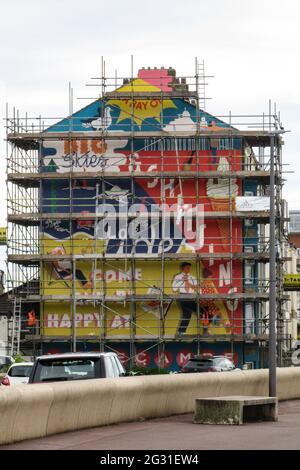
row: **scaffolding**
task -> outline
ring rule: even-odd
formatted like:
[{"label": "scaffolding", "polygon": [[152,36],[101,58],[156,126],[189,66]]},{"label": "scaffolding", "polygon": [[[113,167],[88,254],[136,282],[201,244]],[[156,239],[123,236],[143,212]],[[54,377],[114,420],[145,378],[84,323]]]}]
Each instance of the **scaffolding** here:
[{"label": "scaffolding", "polygon": [[[268,198],[270,175],[270,136],[275,134],[276,232],[278,247],[282,247],[285,218],[282,210],[282,137],[275,133],[281,127],[280,118],[271,108],[266,115],[210,116],[203,110],[205,70],[196,60],[194,76],[177,77],[173,68],[156,75],[155,86],[144,87],[152,72],[145,69],[137,76],[123,77],[106,77],[103,60],[101,77],[94,79],[93,86],[100,87],[99,116],[73,113],[73,89],[69,90],[70,106],[68,118],[20,116],[15,109],[6,116],[7,138],[8,286],[10,301],[22,296],[22,305],[36,311],[36,322],[21,337],[21,347],[40,353],[45,343],[65,342],[73,352],[86,343],[99,350],[118,349],[117,344],[128,346],[126,361],[133,368],[138,354],[155,348],[158,367],[165,367],[167,345],[171,343],[193,344],[199,354],[204,343],[225,342],[233,353],[236,343],[265,345],[268,339],[269,261],[269,212],[266,208],[241,210],[237,206],[237,196]],[[182,225],[187,205],[192,208],[189,214],[191,227],[198,223],[197,207],[201,208],[209,237],[204,236],[202,246],[194,248],[185,238],[163,233],[166,226],[183,233]],[[282,266],[286,259],[278,248],[277,265],[277,305],[279,341],[286,341],[281,313],[283,304],[288,298],[282,287]],[[64,148],[64,171],[57,171],[57,160],[45,157],[45,147]],[[104,231],[115,223],[116,213],[119,225],[126,229],[126,237],[117,236],[115,241]],[[176,286],[175,278],[183,262],[193,270],[180,278],[184,288]],[[181,103],[183,111],[175,126],[170,103]],[[227,200],[210,196],[215,183],[226,190]],[[155,104],[155,116],[140,111],[150,103]],[[112,113],[117,107],[121,114],[111,131]],[[183,335],[179,328],[186,313],[189,317]],[[49,317],[50,310],[57,312],[63,308],[65,321],[55,314]],[[52,234],[64,230],[68,237],[59,239]],[[118,148],[117,157],[111,158],[108,148]],[[194,307],[191,333],[189,327],[191,303]],[[128,237],[127,227],[140,235]],[[121,154],[124,140],[128,151]],[[78,237],[78,229],[87,235]],[[144,188],[157,188],[150,193]],[[141,126],[143,118],[148,126]]]}]

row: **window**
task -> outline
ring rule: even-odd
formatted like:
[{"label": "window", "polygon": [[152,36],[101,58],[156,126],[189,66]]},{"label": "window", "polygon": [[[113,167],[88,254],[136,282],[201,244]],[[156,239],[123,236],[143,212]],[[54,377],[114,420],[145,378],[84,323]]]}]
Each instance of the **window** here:
[{"label": "window", "polygon": [[116,364],[117,372],[117,376],[121,376],[125,374],[125,371],[123,367],[120,363],[116,358],[117,357],[112,356],[112,358],[115,364]]},{"label": "window", "polygon": [[113,374],[114,372],[114,377],[118,377],[120,376],[120,372],[118,367],[117,362],[114,356],[111,356],[110,359],[112,364]]},{"label": "window", "polygon": [[300,233],[300,211],[290,211],[289,216],[290,216],[289,231],[293,233]]},{"label": "window", "polygon": [[254,311],[254,307],[253,303],[246,303],[245,306],[245,334],[254,334],[255,332],[255,322]]},{"label": "window", "polygon": [[251,285],[253,284],[254,270],[254,266],[252,261],[247,260],[245,261],[244,270],[244,281],[245,285]]},{"label": "window", "polygon": [[31,373],[32,367],[32,365],[19,365],[21,366],[16,366],[11,368],[8,373],[9,376],[12,377],[29,377]]},{"label": "window", "polygon": [[218,367],[222,367],[223,361],[224,363],[224,358],[220,357],[222,358],[215,358],[214,361],[214,366]]},{"label": "window", "polygon": [[99,377],[99,358],[87,358],[79,359],[50,360],[42,360],[38,363],[34,378],[34,382],[58,381],[65,380],[93,379],[94,378]]},{"label": "window", "polygon": [[105,370],[106,372],[105,377],[109,378],[113,378],[116,377],[115,373],[115,369],[113,368],[113,364],[111,358],[112,357],[105,357]]},{"label": "window", "polygon": [[190,359],[184,367],[184,369],[189,369],[202,368],[211,367],[213,364],[213,360],[211,359],[206,359],[208,360],[202,359],[204,360],[198,359]]}]

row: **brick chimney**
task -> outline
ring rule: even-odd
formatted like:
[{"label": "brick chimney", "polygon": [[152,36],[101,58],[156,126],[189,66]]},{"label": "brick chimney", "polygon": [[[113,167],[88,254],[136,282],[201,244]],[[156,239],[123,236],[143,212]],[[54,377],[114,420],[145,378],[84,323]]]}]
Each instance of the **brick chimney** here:
[{"label": "brick chimney", "polygon": [[138,78],[142,79],[154,86],[159,88],[165,92],[170,92],[173,90],[172,83],[176,75],[176,71],[172,67],[166,68],[162,67],[159,69],[155,67],[151,68],[145,68],[144,67],[138,71]]}]

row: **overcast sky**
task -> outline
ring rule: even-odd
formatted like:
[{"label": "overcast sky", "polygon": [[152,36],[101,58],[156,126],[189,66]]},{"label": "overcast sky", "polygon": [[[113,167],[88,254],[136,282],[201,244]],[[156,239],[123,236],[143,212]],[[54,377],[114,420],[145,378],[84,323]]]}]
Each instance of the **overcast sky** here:
[{"label": "overcast sky", "polygon": [[[105,56],[108,74],[117,69],[120,76],[130,75],[130,54],[134,55],[135,70],[142,66],[173,66],[179,75],[194,74],[194,56],[205,60],[207,73],[215,76],[209,82],[207,94],[214,99],[208,102],[207,109],[211,113],[224,114],[230,111],[234,114],[243,114],[267,112],[269,98],[277,102],[285,128],[293,131],[285,136],[284,162],[291,165],[286,168],[295,173],[286,175],[287,179],[284,195],[288,201],[290,209],[300,209],[299,172],[297,143],[300,139],[300,67],[299,63],[300,37],[300,2],[296,0],[205,0],[152,0],[148,2],[134,0],[120,1],[88,0],[84,2],[79,0],[0,0],[0,116],[4,118],[6,101],[33,116],[43,115],[62,116],[68,112],[68,81],[72,82],[75,97],[89,96],[92,89],[84,87],[91,77],[100,74],[101,55]],[[0,197],[1,201],[0,225],[5,225],[6,214],[5,201],[5,158],[4,129],[1,121]],[[74,108],[79,109],[85,102],[75,99]],[[4,250],[0,250],[0,257],[4,258]]]}]

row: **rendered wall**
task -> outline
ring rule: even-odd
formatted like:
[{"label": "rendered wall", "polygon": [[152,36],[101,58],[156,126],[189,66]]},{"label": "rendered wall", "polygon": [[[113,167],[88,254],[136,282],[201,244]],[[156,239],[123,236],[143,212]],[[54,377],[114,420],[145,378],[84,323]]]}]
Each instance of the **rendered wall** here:
[{"label": "rendered wall", "polygon": [[[138,377],[128,377],[116,379],[98,379],[66,383],[36,384],[7,389],[0,387],[0,445],[32,438],[36,438],[58,433],[122,422],[134,421],[143,418],[154,418],[193,412],[196,398],[233,395],[266,396],[268,392],[268,370],[263,370],[234,372]],[[278,373],[278,400],[287,400],[300,398],[300,368],[279,368]]]}]

